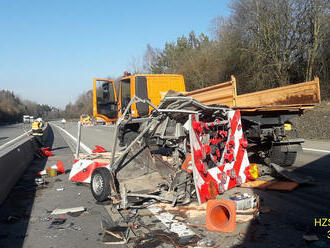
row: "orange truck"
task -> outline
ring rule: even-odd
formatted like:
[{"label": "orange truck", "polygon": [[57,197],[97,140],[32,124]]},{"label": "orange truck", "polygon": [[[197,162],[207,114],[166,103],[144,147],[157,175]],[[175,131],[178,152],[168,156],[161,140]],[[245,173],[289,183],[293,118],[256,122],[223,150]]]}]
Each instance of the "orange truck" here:
[{"label": "orange truck", "polygon": [[290,120],[295,117],[303,114],[304,110],[312,108],[321,101],[320,93],[319,78],[315,77],[313,81],[295,84],[266,90],[239,95],[237,95],[236,84],[236,80],[233,75],[230,81],[212,86],[185,93],[186,96],[189,96],[207,105],[215,104],[222,105],[226,105],[241,112],[244,135],[249,140],[249,151],[257,156],[284,167],[292,165],[296,161],[297,152],[301,150],[301,144],[305,141],[302,139],[289,139],[290,133],[294,131]]},{"label": "orange truck", "polygon": [[[237,95],[236,84],[236,79],[232,76],[230,81],[212,86],[185,93],[185,85],[183,75],[155,74],[157,75],[127,75],[120,80],[117,88],[113,80],[103,79],[94,79],[93,102],[93,109],[94,117],[101,117],[108,122],[115,122],[122,114],[126,108],[130,100],[135,95],[142,99],[147,99],[157,107],[160,102],[162,97],[167,91],[171,90],[180,92],[206,105],[225,105],[231,108],[240,110],[242,118],[242,123],[245,137],[249,140],[249,151],[252,155],[264,159],[282,166],[289,166],[294,163],[298,152],[301,148],[302,139],[289,139],[289,135],[292,130],[292,126],[291,119],[302,114],[305,109],[313,108],[316,104],[320,103],[320,96],[319,79],[315,78],[313,81],[276,88],[247,94]],[[126,124],[120,131],[119,139],[122,145],[130,143],[138,134],[143,118],[148,116],[151,110],[150,106],[144,103],[136,103],[131,106],[130,113],[132,120]]]},{"label": "orange truck", "polygon": [[[103,118],[107,123],[116,121],[123,113],[131,98],[135,95],[143,99],[149,99],[155,106],[159,105],[161,98],[161,92],[165,93],[171,90],[181,92],[185,92],[185,85],[183,75],[157,74],[142,74],[140,75],[127,75],[121,78],[117,87],[116,88],[114,80],[95,78],[93,85],[93,116]],[[134,118],[146,116],[150,115],[151,108],[146,104],[142,103],[132,104],[130,111],[131,115]]]}]

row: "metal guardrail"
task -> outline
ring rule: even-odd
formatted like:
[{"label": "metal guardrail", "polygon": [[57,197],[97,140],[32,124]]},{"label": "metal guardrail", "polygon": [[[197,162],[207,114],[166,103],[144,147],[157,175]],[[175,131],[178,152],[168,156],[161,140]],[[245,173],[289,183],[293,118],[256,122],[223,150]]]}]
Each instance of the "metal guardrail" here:
[{"label": "metal guardrail", "polygon": [[20,140],[27,136],[30,136],[32,133],[32,129],[30,130],[27,132],[26,132],[23,134],[15,138],[0,146],[0,150],[4,150],[5,148],[9,147],[14,144],[18,142]]}]

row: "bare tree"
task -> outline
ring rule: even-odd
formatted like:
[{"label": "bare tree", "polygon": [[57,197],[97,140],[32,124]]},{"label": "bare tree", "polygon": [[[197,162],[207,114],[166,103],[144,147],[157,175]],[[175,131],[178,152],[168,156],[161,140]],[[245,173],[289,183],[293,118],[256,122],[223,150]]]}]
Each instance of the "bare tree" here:
[{"label": "bare tree", "polygon": [[308,5],[309,5],[308,13],[309,25],[309,38],[307,44],[307,55],[306,78],[306,82],[312,79],[315,66],[316,59],[320,51],[320,49],[327,36],[329,32],[330,18],[330,4],[328,0],[311,0]]}]

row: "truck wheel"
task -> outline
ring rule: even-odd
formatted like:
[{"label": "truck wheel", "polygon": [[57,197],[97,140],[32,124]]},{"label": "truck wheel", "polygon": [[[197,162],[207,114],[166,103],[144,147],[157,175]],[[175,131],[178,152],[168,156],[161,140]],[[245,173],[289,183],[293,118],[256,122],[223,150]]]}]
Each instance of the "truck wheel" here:
[{"label": "truck wheel", "polygon": [[94,170],[91,177],[91,191],[93,196],[97,201],[101,202],[109,199],[110,193],[111,193],[110,184],[110,180],[111,176],[110,171],[106,168],[102,168],[102,167]]},{"label": "truck wheel", "polygon": [[283,152],[273,147],[270,153],[270,158],[271,162],[280,165],[278,166],[287,167],[293,165],[295,161],[297,156],[297,152]]},{"label": "truck wheel", "polygon": [[127,145],[131,144],[135,139],[138,135],[138,133],[134,131],[129,131],[125,133],[124,136],[124,144]]}]

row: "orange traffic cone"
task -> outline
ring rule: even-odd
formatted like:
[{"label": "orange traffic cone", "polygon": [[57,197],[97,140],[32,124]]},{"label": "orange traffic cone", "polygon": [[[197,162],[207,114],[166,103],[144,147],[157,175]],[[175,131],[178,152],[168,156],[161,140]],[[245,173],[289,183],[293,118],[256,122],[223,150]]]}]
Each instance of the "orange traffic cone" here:
[{"label": "orange traffic cone", "polygon": [[91,151],[93,152],[91,153],[103,153],[108,151],[104,150],[106,149],[101,146],[95,145],[95,149]]},{"label": "orange traffic cone", "polygon": [[207,202],[206,217],[206,228],[211,231],[229,232],[233,232],[235,230],[236,226],[236,205],[234,201],[228,200],[210,200]]},{"label": "orange traffic cone", "polygon": [[192,160],[191,153],[189,153],[182,165],[182,170],[186,171],[187,173],[192,174],[193,170],[192,172]]},{"label": "orange traffic cone", "polygon": [[51,169],[56,169],[58,173],[65,174],[65,170],[63,164],[63,162],[62,161],[58,161],[58,163],[57,164],[47,168],[39,172],[38,173],[39,176],[42,176],[47,174],[46,170],[47,172],[47,169],[53,168]]},{"label": "orange traffic cone", "polygon": [[46,157],[49,157],[54,156],[52,152],[49,150],[52,148],[48,147],[44,147],[46,148],[41,148],[41,150],[42,154]]}]

